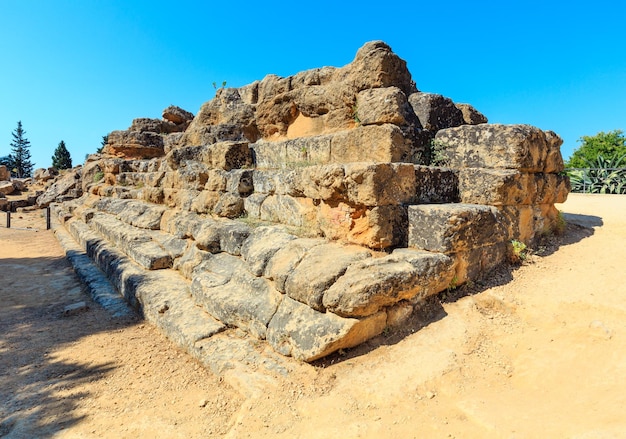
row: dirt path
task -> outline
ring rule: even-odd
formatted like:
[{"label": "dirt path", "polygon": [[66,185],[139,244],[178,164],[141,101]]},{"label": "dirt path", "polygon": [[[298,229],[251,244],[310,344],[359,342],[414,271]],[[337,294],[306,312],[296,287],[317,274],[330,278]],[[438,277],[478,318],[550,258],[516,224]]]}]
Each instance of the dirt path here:
[{"label": "dirt path", "polygon": [[0,229],[0,348],[0,437],[138,437],[323,438],[332,437],[481,438],[626,438],[626,289],[621,285],[626,248],[626,197],[573,195],[560,209],[569,214],[568,219],[592,228],[569,227],[560,249],[512,272],[500,272],[497,287],[475,286],[476,294],[432,305],[416,315],[404,334],[392,331],[356,349],[314,365],[303,365],[260,398],[247,400],[176,349],[148,326],[136,321],[112,321],[97,305],[80,314],[62,318],[63,306],[85,299],[51,233]]}]

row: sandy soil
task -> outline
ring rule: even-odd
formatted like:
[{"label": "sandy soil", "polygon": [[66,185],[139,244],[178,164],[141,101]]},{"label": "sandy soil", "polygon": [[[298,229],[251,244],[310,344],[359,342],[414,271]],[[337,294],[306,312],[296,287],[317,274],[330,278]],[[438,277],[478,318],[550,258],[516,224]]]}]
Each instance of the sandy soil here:
[{"label": "sandy soil", "polygon": [[626,289],[621,285],[626,248],[626,197],[573,194],[561,208],[572,223],[559,241],[561,247],[555,252],[554,239],[519,269],[498,271],[489,285],[477,283],[429,303],[404,330],[392,330],[362,346],[311,365],[299,364],[292,375],[266,389],[262,396],[246,399],[176,348],[148,325],[136,320],[114,321],[95,304],[83,313],[63,317],[64,306],[86,299],[55,238],[45,228],[40,212],[13,214],[13,227],[39,227],[39,231],[6,229],[0,213],[0,404],[0,436],[15,438],[40,437],[71,438],[182,437],[275,438],[379,437],[432,438],[626,438]]}]

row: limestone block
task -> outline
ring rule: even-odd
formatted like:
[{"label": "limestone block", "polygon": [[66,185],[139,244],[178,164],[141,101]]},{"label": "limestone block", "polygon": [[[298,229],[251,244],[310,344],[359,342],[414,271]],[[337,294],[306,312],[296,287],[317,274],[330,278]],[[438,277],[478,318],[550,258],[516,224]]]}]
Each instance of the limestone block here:
[{"label": "limestone block", "polygon": [[327,310],[344,317],[360,317],[373,314],[384,308],[395,304],[402,300],[421,298],[440,292],[447,287],[454,274],[453,259],[441,254],[413,251],[409,249],[383,257],[368,259],[351,264],[346,271],[325,293],[323,299],[323,304]]},{"label": "limestone block", "polygon": [[238,256],[241,255],[241,249],[244,243],[252,231],[250,227],[242,223],[234,221],[223,221],[219,229],[219,245],[222,250],[232,255]]},{"label": "limestone block", "polygon": [[436,132],[442,129],[447,128],[461,126],[464,122],[463,113],[456,106],[452,100],[439,94],[417,92],[409,95],[408,100],[421,124],[424,129],[432,132]]},{"label": "limestone block", "polygon": [[163,249],[165,249],[172,258],[172,260],[182,257],[187,249],[188,245],[188,241],[184,239],[180,239],[164,233],[156,233],[152,235],[153,240],[159,244]]},{"label": "limestone block", "polygon": [[[226,324],[236,326],[261,339],[266,337],[267,326],[275,313],[283,296],[274,289],[268,280],[255,276],[248,271],[245,262],[236,257],[223,253],[209,259],[202,264],[202,269],[197,271],[192,281],[191,292],[197,302],[210,314]],[[224,267],[230,267],[230,276],[226,275]],[[217,268],[217,273],[212,270]]]},{"label": "limestone block", "polygon": [[194,238],[198,233],[202,224],[203,220],[201,217],[194,213],[190,212],[184,212],[173,210],[166,210],[162,216],[160,229],[178,238]]},{"label": "limestone block", "polygon": [[166,206],[152,205],[148,205],[144,203],[131,200],[131,202],[127,203],[127,208],[118,214],[118,218],[136,227],[147,229],[156,230],[160,228],[161,218],[166,209]]},{"label": "limestone block", "polygon": [[358,51],[353,61],[348,65],[341,69],[346,76],[345,81],[355,87],[358,91],[373,88],[377,88],[393,86],[397,86],[407,95],[416,91],[405,61],[392,52],[391,48],[385,43],[381,41],[372,41],[364,44]]},{"label": "limestone block", "polygon": [[252,151],[249,147],[248,142],[232,141],[225,141],[210,145],[203,149],[202,159],[209,167],[221,169],[228,171],[234,169],[238,169],[252,166],[254,162]]},{"label": "limestone block", "polygon": [[487,117],[486,117],[472,106],[472,105],[464,103],[455,103],[455,106],[461,111],[463,118],[464,123],[470,125],[475,125],[485,123],[489,122],[488,121]]},{"label": "limestone block", "polygon": [[149,202],[157,204],[164,204],[164,194],[162,188],[142,188],[140,192],[141,194],[140,199]]},{"label": "limestone block", "polygon": [[181,107],[173,106],[169,106],[163,110],[162,115],[163,119],[170,121],[178,125],[186,123],[191,121],[195,116],[191,113],[182,109]]},{"label": "limestone block", "polygon": [[257,168],[266,169],[295,168],[310,165],[316,165],[328,163],[330,160],[331,143],[332,135],[319,135],[315,136],[290,139],[270,140],[261,140],[249,146],[254,152],[255,161]]},{"label": "limestone block", "polygon": [[175,260],[173,264],[173,268],[179,271],[181,275],[188,279],[192,279],[194,275],[194,270],[203,262],[211,258],[212,254],[208,252],[199,249],[194,245],[189,245],[186,249],[181,257]]},{"label": "limestone block", "polygon": [[242,196],[246,196],[250,194],[254,191],[253,178],[253,171],[251,170],[234,169],[225,173],[226,177],[226,191],[235,194]]},{"label": "limestone block", "polygon": [[562,138],[552,131],[544,131],[548,147],[547,153],[546,164],[544,171],[546,173],[561,173],[564,169],[564,164],[560,149],[563,142]]},{"label": "limestone block", "polygon": [[371,206],[381,206],[402,204],[410,201],[414,198],[416,191],[416,175],[414,165],[405,163],[350,163],[343,166],[345,174],[344,183],[347,195],[346,199],[352,204]]},{"label": "limestone block", "polygon": [[248,218],[255,219],[259,219],[261,207],[264,201],[268,196],[268,195],[261,193],[254,193],[244,199],[244,207],[245,213]]},{"label": "limestone block", "polygon": [[124,223],[106,214],[99,214],[94,216],[90,222],[91,226],[125,253],[136,262],[145,268],[150,270],[168,268],[172,266],[172,257],[157,243],[152,241],[150,234],[146,232]]},{"label": "limestone block", "polygon": [[410,162],[411,146],[406,142],[402,131],[398,126],[390,124],[377,125],[361,126],[353,129],[339,132],[332,134],[330,161],[334,163],[344,163],[368,161],[379,162]]},{"label": "limestone block", "polygon": [[288,242],[284,247],[277,251],[267,264],[265,271],[264,276],[273,281],[277,290],[283,294],[285,291],[285,283],[288,277],[298,265],[309,250],[319,245],[327,243],[324,239],[314,238],[300,238]]},{"label": "limestone block", "polygon": [[331,313],[322,313],[314,310],[305,305],[293,300],[288,297],[284,297],[276,313],[272,318],[267,329],[267,339],[271,346],[279,353],[309,362],[316,360],[338,350],[355,346],[379,334],[384,330],[386,323],[386,314],[381,312],[363,319],[342,318]]},{"label": "limestone block", "polygon": [[457,262],[456,267],[455,283],[459,285],[470,280],[477,280],[483,278],[499,265],[506,261],[507,255],[508,242],[501,242],[458,252],[455,256]]},{"label": "limestone block", "polygon": [[228,172],[221,169],[209,169],[207,173],[207,181],[204,189],[208,191],[222,192],[226,191],[227,182],[227,178]]},{"label": "limestone block", "polygon": [[261,276],[265,270],[267,263],[276,252],[296,237],[289,234],[279,227],[267,226],[262,226],[254,229],[247,239],[244,242],[241,248],[241,254],[244,260],[248,263],[250,271],[256,276]]},{"label": "limestone block", "polygon": [[222,194],[221,192],[206,190],[204,190],[199,192],[197,196],[192,202],[190,209],[193,212],[199,213],[203,214],[212,212],[215,208],[219,201]]},{"label": "limestone block", "polygon": [[429,251],[447,253],[453,253],[508,240],[503,216],[495,207],[470,204],[430,204],[409,206],[408,211],[409,232],[408,241],[408,246]]},{"label": "limestone block", "polygon": [[312,247],[304,256],[298,265],[288,277],[285,283],[285,293],[290,297],[319,311],[324,311],[322,300],[325,292],[338,278],[344,274],[349,265],[357,261],[371,257],[370,251],[358,246],[344,246],[332,243]]},{"label": "limestone block", "polygon": [[455,203],[459,201],[458,172],[448,168],[415,165],[415,170],[416,190],[414,196],[411,200],[411,204]]},{"label": "limestone block", "polygon": [[163,137],[158,133],[147,131],[112,131],[108,137],[108,143],[104,148],[104,153],[121,157],[130,158],[150,158],[159,157],[164,155]]},{"label": "limestone block", "polygon": [[388,87],[384,88],[367,89],[362,91],[357,95],[356,106],[358,121],[363,125],[375,125],[389,123],[401,126],[410,124],[409,107],[406,95],[398,87]]},{"label": "limestone block", "polygon": [[524,173],[516,170],[502,169],[464,168],[459,170],[459,188],[461,203],[482,204],[498,206],[507,205],[551,204],[564,202],[569,191],[568,177],[555,174],[533,173]]},{"label": "limestone block", "polygon": [[498,208],[503,216],[509,240],[514,239],[529,244],[539,235],[552,233],[557,224],[559,212],[552,204],[504,206]]},{"label": "limestone block", "polygon": [[325,135],[315,135],[317,136],[291,139],[284,142],[285,146],[285,163],[288,168],[299,167],[303,166],[324,164],[330,162],[331,148],[331,136]]},{"label": "limestone block", "polygon": [[479,125],[464,125],[459,127],[440,130],[434,138],[443,146],[441,153],[448,165],[454,168],[491,168],[514,169],[524,172],[543,172],[547,167],[548,151],[552,154],[551,162],[556,162],[555,140],[553,134],[549,134],[552,147],[548,145],[548,139],[543,131],[535,127],[524,125],[483,124]]},{"label": "limestone block", "polygon": [[315,223],[316,211],[315,207],[310,199],[302,198],[296,198],[286,195],[269,195],[264,200],[260,207],[259,218],[264,221],[274,222],[299,227],[303,227]]},{"label": "limestone block", "polygon": [[301,179],[302,191],[305,197],[317,200],[341,200],[345,199],[345,173],[344,166],[340,164],[329,164],[322,166],[316,166],[305,168],[301,170]]},{"label": "limestone block", "polygon": [[219,199],[214,208],[213,211],[217,216],[228,218],[236,218],[241,216],[244,210],[244,201],[242,197],[236,194],[226,192],[220,195]]},{"label": "limestone block", "polygon": [[387,205],[360,210],[358,215],[354,215],[351,227],[345,239],[351,243],[365,246],[371,248],[380,250],[395,246],[402,246],[406,245],[407,239],[407,230],[408,224],[406,207],[401,205]]},{"label": "limestone block", "polygon": [[220,240],[220,222],[210,219],[205,219],[201,225],[198,232],[194,236],[196,245],[198,249],[212,253],[217,253],[221,251]]}]

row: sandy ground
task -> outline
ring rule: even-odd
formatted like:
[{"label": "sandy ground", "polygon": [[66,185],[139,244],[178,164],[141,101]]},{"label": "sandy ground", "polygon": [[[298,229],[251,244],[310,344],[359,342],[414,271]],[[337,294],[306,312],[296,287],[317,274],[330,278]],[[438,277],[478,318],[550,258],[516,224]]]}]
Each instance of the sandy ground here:
[{"label": "sandy ground", "polygon": [[456,438],[626,438],[626,289],[622,284],[626,251],[626,196],[572,195],[560,208],[571,222],[588,226],[569,225],[557,251],[551,246],[539,249],[531,262],[517,269],[499,271],[489,285],[476,284],[431,303],[415,315],[404,331],[392,330],[362,346],[312,365],[298,364],[293,374],[268,387],[262,395],[248,400],[175,347],[151,327],[137,320],[113,320],[95,304],[80,314],[63,316],[64,306],[87,300],[51,232],[43,230],[45,222],[39,212],[13,214],[12,227],[34,227],[40,230],[7,230],[0,213],[0,408],[0,437],[110,438],[153,437],[304,438],[351,437]]}]

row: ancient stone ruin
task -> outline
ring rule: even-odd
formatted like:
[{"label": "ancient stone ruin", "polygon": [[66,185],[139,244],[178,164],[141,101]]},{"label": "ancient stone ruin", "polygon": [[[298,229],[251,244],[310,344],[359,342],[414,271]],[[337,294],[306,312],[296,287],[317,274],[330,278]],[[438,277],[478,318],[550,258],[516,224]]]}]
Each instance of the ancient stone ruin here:
[{"label": "ancient stone ruin", "polygon": [[[63,225],[127,300],[147,318],[197,357],[218,356],[225,348],[246,353],[267,349],[268,345],[279,353],[309,362],[377,336],[388,326],[401,325],[422,300],[453,286],[484,276],[505,260],[512,239],[529,243],[555,226],[559,214],[553,205],[566,200],[569,187],[559,149],[562,141],[555,133],[526,125],[488,125],[487,119],[470,105],[455,103],[441,95],[419,92],[404,62],[383,42],[369,42],[359,49],[353,62],[341,68],[322,67],[284,78],[272,75],[241,88],[223,88],[194,115],[174,106],[164,110],[162,119],[135,119],[128,130],[112,132],[102,154],[90,156],[78,174],[81,197],[54,206]],[[40,197],[41,206],[54,202],[56,195]]]}]

